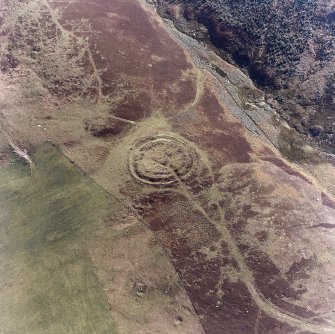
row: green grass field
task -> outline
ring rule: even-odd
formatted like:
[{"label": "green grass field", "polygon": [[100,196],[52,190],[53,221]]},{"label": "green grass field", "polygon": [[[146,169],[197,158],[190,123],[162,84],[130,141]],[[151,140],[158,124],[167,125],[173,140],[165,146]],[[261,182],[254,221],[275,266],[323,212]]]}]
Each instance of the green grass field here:
[{"label": "green grass field", "polygon": [[37,148],[31,155],[36,167],[31,174],[30,169],[22,160],[14,159],[11,165],[0,168],[0,329],[1,334],[74,333],[87,334],[117,333],[115,325],[110,316],[108,303],[104,291],[95,274],[85,246],[85,237],[110,211],[113,205],[121,206],[119,202],[105,192],[62,155],[60,151],[50,143],[45,143]]}]

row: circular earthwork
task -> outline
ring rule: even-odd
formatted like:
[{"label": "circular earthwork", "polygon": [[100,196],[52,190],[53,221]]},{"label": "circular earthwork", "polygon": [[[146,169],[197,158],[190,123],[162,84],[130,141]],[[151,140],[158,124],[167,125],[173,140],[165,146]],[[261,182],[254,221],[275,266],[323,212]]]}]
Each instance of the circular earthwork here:
[{"label": "circular earthwork", "polygon": [[196,155],[194,149],[189,146],[190,145],[178,138],[170,135],[159,135],[145,138],[137,142],[131,153],[129,163],[130,170],[133,177],[142,182],[155,185],[169,185],[184,179],[190,174],[194,166]]}]

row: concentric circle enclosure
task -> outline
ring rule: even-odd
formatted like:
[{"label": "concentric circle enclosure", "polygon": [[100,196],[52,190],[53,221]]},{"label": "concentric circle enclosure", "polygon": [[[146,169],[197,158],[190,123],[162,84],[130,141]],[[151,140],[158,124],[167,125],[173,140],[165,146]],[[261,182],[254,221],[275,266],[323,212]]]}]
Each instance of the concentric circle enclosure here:
[{"label": "concentric circle enclosure", "polygon": [[156,185],[168,185],[185,179],[190,173],[194,166],[196,154],[192,147],[182,140],[174,136],[168,135],[161,135],[157,136],[151,136],[138,141],[131,153],[129,163],[130,170],[133,177],[145,183]]}]

